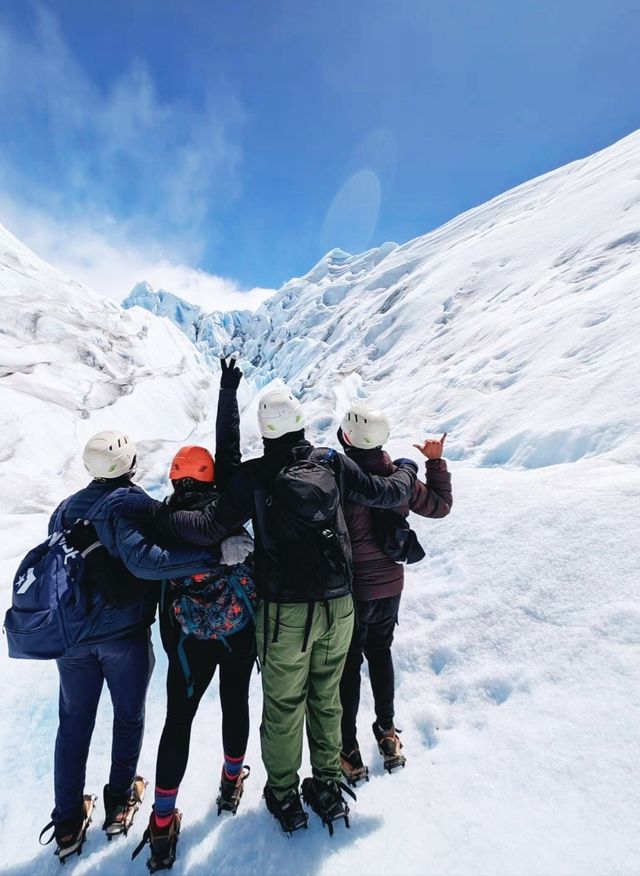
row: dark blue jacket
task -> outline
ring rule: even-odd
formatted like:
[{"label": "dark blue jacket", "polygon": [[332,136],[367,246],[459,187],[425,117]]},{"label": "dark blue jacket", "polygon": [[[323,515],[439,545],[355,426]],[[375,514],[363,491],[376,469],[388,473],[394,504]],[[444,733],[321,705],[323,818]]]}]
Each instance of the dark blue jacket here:
[{"label": "dark blue jacket", "polygon": [[139,522],[135,522],[124,513],[124,505],[128,496],[134,494],[146,496],[145,492],[125,477],[106,481],[95,481],[63,501],[52,516],[49,525],[49,533],[61,528],[70,526],[78,519],[89,519],[95,528],[100,541],[111,556],[122,561],[132,575],[139,580],[140,598],[123,607],[115,607],[102,598],[104,604],[86,641],[105,641],[130,635],[148,627],[154,620],[159,588],[147,582],[194,574],[209,570],[217,561],[217,552],[193,547],[178,547],[164,548],[158,545]]}]

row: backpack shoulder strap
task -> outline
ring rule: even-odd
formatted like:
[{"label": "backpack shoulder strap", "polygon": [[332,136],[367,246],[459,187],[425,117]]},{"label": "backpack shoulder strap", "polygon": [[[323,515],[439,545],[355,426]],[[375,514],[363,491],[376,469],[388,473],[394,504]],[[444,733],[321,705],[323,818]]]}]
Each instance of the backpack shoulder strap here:
[{"label": "backpack shoulder strap", "polygon": [[[67,528],[75,521],[65,521],[64,517],[69,501],[67,497],[59,506],[56,513],[54,524],[54,530],[59,530]],[[86,519],[90,520],[95,513],[107,499],[110,494],[108,493],[99,497],[87,510],[81,519]]]},{"label": "backpack shoulder strap", "polygon": [[333,448],[325,447],[314,447],[308,457],[309,460],[314,462],[326,464],[333,468],[333,460],[337,453]]},{"label": "backpack shoulder strap", "polygon": [[313,449],[312,453],[309,457],[310,460],[320,464],[331,470],[335,478],[338,489],[342,498],[344,490],[340,466],[340,455],[335,449],[328,447],[317,447]]},{"label": "backpack shoulder strap", "polygon": [[181,630],[179,640],[177,644],[176,650],[179,662],[183,671],[184,676],[187,689],[187,697],[192,698],[194,694],[194,679],[186,653],[185,648],[185,642],[187,638],[183,630]]},{"label": "backpack shoulder strap", "polygon": [[169,603],[169,597],[168,592],[171,585],[169,579],[165,579],[161,581],[161,585],[159,601],[159,609],[160,613],[164,613],[168,609]]},{"label": "backpack shoulder strap", "polygon": [[252,604],[245,590],[240,581],[238,581],[236,573],[232,573],[228,579],[236,594],[242,601],[248,610],[251,620],[255,621],[255,612]]},{"label": "backpack shoulder strap", "polygon": [[54,513],[54,517],[52,522],[51,531],[52,533],[60,530],[65,527],[63,527],[63,520],[65,511],[69,501],[69,498],[62,501]]},{"label": "backpack shoulder strap", "polygon": [[100,497],[91,505],[86,514],[86,519],[91,519],[91,516],[95,514],[100,507],[106,502],[110,495],[110,493],[108,493]]}]

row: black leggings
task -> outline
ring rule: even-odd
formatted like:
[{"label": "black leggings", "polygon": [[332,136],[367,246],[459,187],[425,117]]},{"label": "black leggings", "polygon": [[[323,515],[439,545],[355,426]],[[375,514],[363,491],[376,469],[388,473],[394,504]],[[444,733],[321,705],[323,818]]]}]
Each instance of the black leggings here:
[{"label": "black leggings", "polygon": [[193,680],[193,694],[189,698],[186,677],[177,652],[178,632],[164,630],[163,641],[169,660],[167,679],[167,714],[159,745],[156,772],[156,786],[165,789],[178,788],[184,775],[188,759],[192,723],[203,695],[212,680],[217,666],[220,665],[220,699],[222,714],[222,736],[225,755],[236,758],[245,754],[249,731],[248,689],[255,658],[255,627],[251,624],[228,639],[230,651],[218,640],[185,639],[185,652]]},{"label": "black leggings", "polygon": [[357,717],[360,699],[361,669],[364,654],[367,658],[371,685],[374,698],[377,723],[386,730],[393,725],[394,711],[394,670],[391,649],[401,596],[397,595],[369,601],[356,601],[357,618],[340,685],[340,694],[343,713],[341,725],[343,750],[350,753],[357,743]]}]

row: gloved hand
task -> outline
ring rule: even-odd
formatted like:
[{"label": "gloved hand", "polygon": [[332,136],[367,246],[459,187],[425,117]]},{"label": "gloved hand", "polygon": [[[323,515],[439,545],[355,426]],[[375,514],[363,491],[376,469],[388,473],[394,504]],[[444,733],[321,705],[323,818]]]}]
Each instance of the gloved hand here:
[{"label": "gloved hand", "polygon": [[220,382],[220,387],[227,389],[237,389],[243,376],[242,372],[236,365],[236,358],[231,358],[228,364],[225,358],[221,358],[220,361],[222,372]]},{"label": "gloved hand", "polygon": [[403,467],[412,469],[417,475],[418,471],[418,465],[412,460],[408,458],[400,458],[393,461],[393,464],[397,467]]},{"label": "gloved hand", "polygon": [[90,548],[102,546],[94,526],[90,521],[79,519],[74,523],[65,539],[68,544],[82,554]]},{"label": "gloved hand", "polygon": [[254,550],[254,543],[252,538],[247,533],[243,533],[229,536],[222,541],[220,546],[221,550],[221,557],[223,565],[234,565],[244,563],[247,558]]}]

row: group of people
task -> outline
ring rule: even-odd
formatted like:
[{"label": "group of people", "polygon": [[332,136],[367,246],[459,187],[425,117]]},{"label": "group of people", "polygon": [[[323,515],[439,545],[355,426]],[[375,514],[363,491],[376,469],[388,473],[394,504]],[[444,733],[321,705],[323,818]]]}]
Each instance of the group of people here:
[{"label": "group of people", "polygon": [[[65,529],[68,542],[85,557],[85,585],[95,618],[90,635],[57,661],[60,677],[59,724],[55,748],[55,805],[50,826],[61,861],[81,849],[96,799],[84,793],[87,757],[101,691],[106,680],[114,710],[111,769],[103,797],[107,835],[126,833],[144,796],[146,781],[136,774],[143,733],[146,692],[154,661],[149,631],[159,603],[161,640],[168,655],[166,718],[158,749],[153,810],[137,852],[150,844],[149,868],[153,871],[172,866],[182,819],[176,801],[187,764],[192,724],[201,699],[218,668],[224,757],[217,801],[218,812],[237,809],[250,768],[244,762],[249,732],[249,682],[256,659],[261,670],[263,704],[260,740],[267,781],[264,790],[265,805],[287,833],[307,826],[306,803],[332,831],[337,818],[348,822],[349,807],[342,793],[369,775],[359,750],[357,726],[361,666],[366,656],[375,705],[373,732],[388,771],[406,762],[394,723],[394,676],[391,649],[402,590],[406,545],[416,538],[406,522],[409,510],[433,519],[448,515],[452,502],[450,474],[442,457],[444,438],[415,445],[426,458],[426,480],[419,480],[417,465],[410,459],[391,460],[383,448],[389,436],[389,423],[383,412],[364,404],[352,404],[337,433],[343,452],[314,446],[306,439],[304,409],[288,390],[270,390],[259,399],[258,419],[264,454],[243,462],[240,450],[240,419],[236,396],[242,373],[233,361],[223,361],[216,424],[215,459],[205,447],[188,446],[178,451],[170,466],[171,495],[163,503],[154,500],[135,484],[136,445],[120,431],[100,432],[88,441],[82,457],[92,482],[62,502],[51,517],[49,533]],[[313,773],[300,784],[304,723]]]}]

